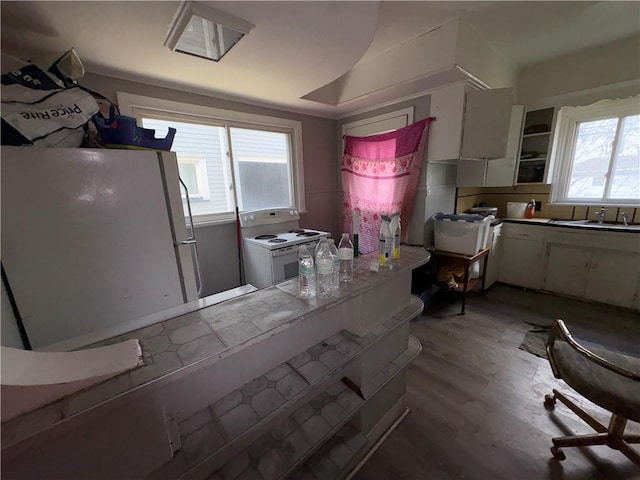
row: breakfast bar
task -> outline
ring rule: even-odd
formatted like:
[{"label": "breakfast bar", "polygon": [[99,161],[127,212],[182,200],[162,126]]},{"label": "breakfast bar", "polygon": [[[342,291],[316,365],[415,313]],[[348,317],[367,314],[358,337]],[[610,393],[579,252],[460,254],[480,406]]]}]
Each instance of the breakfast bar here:
[{"label": "breakfast bar", "polygon": [[331,298],[298,299],[297,278],[107,340],[91,347],[139,339],[144,365],[3,423],[2,430],[3,478],[211,478],[229,480],[239,478],[316,478],[329,472],[331,478],[342,478],[354,469],[390,427],[405,415],[405,367],[422,350],[419,342],[409,335],[409,321],[422,313],[423,303],[411,294],[411,271],[429,261],[429,253],[420,248],[402,247],[400,263],[373,272],[368,266],[377,254],[360,256],[352,283],[341,284],[338,294]]}]

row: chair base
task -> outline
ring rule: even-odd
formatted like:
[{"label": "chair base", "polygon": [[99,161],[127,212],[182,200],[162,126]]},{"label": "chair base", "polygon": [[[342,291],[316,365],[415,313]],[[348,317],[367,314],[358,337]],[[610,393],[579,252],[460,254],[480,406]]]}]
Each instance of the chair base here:
[{"label": "chair base", "polygon": [[585,435],[577,435],[553,438],[551,452],[556,459],[561,461],[567,458],[560,447],[575,447],[601,445],[606,445],[622,453],[633,462],[640,465],[640,454],[628,444],[640,443],[640,435],[624,434],[627,419],[613,413],[608,428],[603,425],[590,415],[579,407],[570,399],[554,388],[553,395],[546,395],[544,405],[552,410],[557,400],[559,400],[589,425],[598,433]]}]

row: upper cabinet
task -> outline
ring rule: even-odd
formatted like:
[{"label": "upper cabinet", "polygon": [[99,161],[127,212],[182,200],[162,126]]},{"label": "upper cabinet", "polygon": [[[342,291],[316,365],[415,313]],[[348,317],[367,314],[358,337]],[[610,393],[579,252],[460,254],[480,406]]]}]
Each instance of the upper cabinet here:
[{"label": "upper cabinet", "polygon": [[513,92],[511,88],[486,90],[473,90],[466,83],[462,83],[439,89],[431,93],[431,104],[430,115],[437,118],[430,128],[427,160],[431,162],[469,158],[479,159],[504,158],[506,154],[513,99]]},{"label": "upper cabinet", "polygon": [[551,135],[554,117],[554,108],[547,108],[545,109],[530,111],[526,113],[522,138],[516,181],[516,184],[547,183],[549,175],[548,169],[551,144]]},{"label": "upper cabinet", "polygon": [[502,158],[486,160],[470,160],[462,159],[458,160],[457,177],[457,187],[492,187],[513,186],[515,181],[515,175],[519,157],[524,115],[524,105],[513,105],[511,111],[506,152]]}]

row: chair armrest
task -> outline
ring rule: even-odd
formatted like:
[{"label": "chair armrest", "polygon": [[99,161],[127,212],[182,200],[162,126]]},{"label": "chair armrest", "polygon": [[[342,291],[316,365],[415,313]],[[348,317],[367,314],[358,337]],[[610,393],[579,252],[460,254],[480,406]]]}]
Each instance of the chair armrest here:
[{"label": "chair armrest", "polygon": [[559,371],[553,357],[552,349],[555,342],[558,338],[562,339],[576,351],[583,356],[606,369],[635,381],[640,381],[640,374],[626,369],[614,364],[599,356],[584,347],[574,340],[563,321],[557,318],[553,323],[547,343],[546,349],[552,370],[556,378],[561,378]]}]

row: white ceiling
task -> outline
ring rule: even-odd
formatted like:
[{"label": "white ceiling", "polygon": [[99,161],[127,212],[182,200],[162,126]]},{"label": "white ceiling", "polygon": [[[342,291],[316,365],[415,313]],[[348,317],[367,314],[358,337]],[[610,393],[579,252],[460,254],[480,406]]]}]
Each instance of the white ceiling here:
[{"label": "white ceiling", "polygon": [[121,1],[23,2],[1,1],[2,51],[33,60],[52,60],[73,45],[88,71],[283,109],[336,118],[353,110],[349,103],[333,106],[302,99],[306,95],[338,79],[354,67],[459,17],[479,33],[517,68],[637,34],[640,30],[640,2],[544,2],[492,2],[488,1],[392,2],[297,1],[281,2],[258,1],[202,2],[253,23],[256,27],[218,63],[173,52],[162,45],[180,1]]}]

